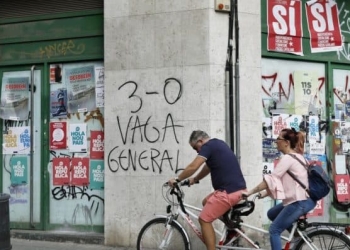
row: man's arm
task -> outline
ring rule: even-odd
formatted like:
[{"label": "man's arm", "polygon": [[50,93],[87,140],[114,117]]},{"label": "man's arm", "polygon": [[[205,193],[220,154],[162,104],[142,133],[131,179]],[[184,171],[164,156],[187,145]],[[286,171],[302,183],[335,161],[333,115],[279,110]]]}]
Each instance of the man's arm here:
[{"label": "man's arm", "polygon": [[172,178],[174,179],[169,180],[169,184],[173,185],[172,184],[177,181],[182,181],[188,178],[194,174],[203,164],[206,160],[206,159],[200,156],[196,156],[196,158],[180,173],[177,178]]},{"label": "man's arm", "polygon": [[193,183],[199,182],[202,179],[210,173],[210,170],[208,166],[207,165],[206,163],[201,170],[193,179]]}]

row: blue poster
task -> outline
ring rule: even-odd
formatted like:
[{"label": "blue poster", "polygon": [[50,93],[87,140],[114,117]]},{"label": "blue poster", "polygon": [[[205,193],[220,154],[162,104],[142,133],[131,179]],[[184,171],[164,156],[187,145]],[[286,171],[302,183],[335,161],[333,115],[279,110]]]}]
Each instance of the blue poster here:
[{"label": "blue poster", "polygon": [[11,183],[12,185],[16,185],[27,184],[28,182],[28,170],[27,157],[23,156],[15,156],[10,159],[11,172]]}]

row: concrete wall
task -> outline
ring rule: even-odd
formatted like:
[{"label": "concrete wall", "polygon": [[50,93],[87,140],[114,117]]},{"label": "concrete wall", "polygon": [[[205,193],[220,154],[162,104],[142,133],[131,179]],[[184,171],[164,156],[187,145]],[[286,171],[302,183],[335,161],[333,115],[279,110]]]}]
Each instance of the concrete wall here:
[{"label": "concrete wall", "polygon": [[[225,76],[224,72],[228,35],[228,14],[214,12],[214,0],[171,1],[161,0],[105,0],[105,7],[105,101],[106,105],[105,112],[105,237],[106,245],[134,246],[140,228],[156,213],[165,213],[165,204],[161,195],[161,185],[171,177],[175,176],[195,157],[195,153],[188,144],[188,138],[192,130],[199,129],[206,130],[212,137],[225,138]],[[239,1],[240,47],[240,90],[241,114],[240,119],[241,149],[241,165],[250,188],[261,179],[260,170],[261,159],[260,72],[261,51],[260,38],[260,4],[253,0]],[[202,198],[211,191],[210,177],[186,191],[186,202],[200,206]],[[257,205],[257,211],[248,219],[255,223],[261,221],[261,211]],[[203,247],[202,243],[194,241],[194,250]]]}]

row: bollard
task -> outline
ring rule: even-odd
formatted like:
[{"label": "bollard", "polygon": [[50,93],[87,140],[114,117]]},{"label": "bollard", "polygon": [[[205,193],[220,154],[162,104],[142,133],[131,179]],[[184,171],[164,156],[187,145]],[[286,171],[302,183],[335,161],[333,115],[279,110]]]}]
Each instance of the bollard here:
[{"label": "bollard", "polygon": [[10,228],[9,207],[9,201],[10,195],[6,194],[0,193],[0,250],[8,250],[12,249],[11,243]]}]

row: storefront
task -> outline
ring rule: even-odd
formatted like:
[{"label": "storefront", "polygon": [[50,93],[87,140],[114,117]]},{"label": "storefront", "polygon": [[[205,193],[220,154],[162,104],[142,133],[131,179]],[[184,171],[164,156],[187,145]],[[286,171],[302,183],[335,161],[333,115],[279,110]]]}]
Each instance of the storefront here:
[{"label": "storefront", "polygon": [[46,1],[11,1],[5,0],[0,3],[0,61],[1,99],[0,112],[2,133],[1,137],[2,151],[0,177],[0,192],[10,194],[10,214],[11,228],[16,229],[50,230],[55,229],[70,229],[78,231],[103,232],[104,218],[104,101],[103,26],[103,0],[80,0],[64,2]]}]

